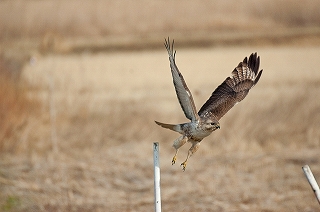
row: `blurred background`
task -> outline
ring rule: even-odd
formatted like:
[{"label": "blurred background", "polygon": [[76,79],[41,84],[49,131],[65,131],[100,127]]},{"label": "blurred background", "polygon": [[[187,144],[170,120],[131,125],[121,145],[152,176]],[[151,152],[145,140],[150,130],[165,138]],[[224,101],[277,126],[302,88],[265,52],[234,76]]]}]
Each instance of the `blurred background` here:
[{"label": "blurred background", "polygon": [[[320,100],[320,12],[320,1],[310,0],[303,1],[293,0],[243,0],[149,1],[145,0],[127,1],[93,0],[4,0],[0,4],[0,211],[153,211],[153,171],[152,142],[160,142],[162,205],[163,211],[316,211],[320,208],[300,168],[307,163],[310,167],[320,181]],[[190,160],[185,173],[179,166],[186,156],[190,144],[186,144],[179,153],[176,165],[170,166],[173,153],[172,143],[179,135],[158,127],[153,120],[169,123],[187,122],[177,100],[171,78],[168,58],[163,42],[168,37],[175,40],[176,62],[192,93],[198,110],[212,92],[231,72],[242,59],[256,51],[261,58],[261,67],[264,71],[259,82],[250,92],[248,96],[221,119],[221,129],[204,139],[199,150]]]}]

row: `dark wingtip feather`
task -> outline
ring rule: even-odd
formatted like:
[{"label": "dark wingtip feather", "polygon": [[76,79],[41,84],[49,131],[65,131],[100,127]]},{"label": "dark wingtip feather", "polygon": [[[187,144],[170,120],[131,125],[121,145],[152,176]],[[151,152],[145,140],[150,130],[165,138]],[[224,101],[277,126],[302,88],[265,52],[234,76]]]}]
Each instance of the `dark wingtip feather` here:
[{"label": "dark wingtip feather", "polygon": [[264,69],[260,70],[260,71],[256,77],[254,81],[254,85],[258,82],[262,74],[263,70]]},{"label": "dark wingtip feather", "polygon": [[170,39],[169,37],[164,39],[165,41],[164,43],[165,47],[167,50],[170,56],[171,54],[173,57],[173,59],[175,59],[176,51],[174,49],[174,38],[170,44]]},{"label": "dark wingtip feather", "polygon": [[[248,59],[246,56],[243,61],[243,63],[247,64],[249,63],[247,63]],[[239,66],[241,64],[240,62]],[[250,62],[250,59],[249,60]]]},{"label": "dark wingtip feather", "polygon": [[165,41],[164,44],[167,50],[169,46],[169,36],[168,38],[164,38]]},{"label": "dark wingtip feather", "polygon": [[257,52],[256,52],[254,53],[253,53],[250,55],[248,64],[249,68],[251,68],[254,73],[257,74],[260,64],[260,58],[261,57],[257,56]]},{"label": "dark wingtip feather", "polygon": [[256,75],[258,71],[260,66],[260,56],[258,56],[256,60],[256,62],[253,70]]}]

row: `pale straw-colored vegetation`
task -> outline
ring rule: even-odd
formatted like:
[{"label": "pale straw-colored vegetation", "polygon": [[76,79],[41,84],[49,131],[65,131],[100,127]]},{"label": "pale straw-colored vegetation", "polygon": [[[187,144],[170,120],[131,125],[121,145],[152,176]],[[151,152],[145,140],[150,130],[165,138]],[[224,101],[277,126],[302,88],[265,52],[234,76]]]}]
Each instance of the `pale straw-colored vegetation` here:
[{"label": "pale straw-colored vegetation", "polygon": [[[319,158],[320,144],[320,71],[320,51],[317,25],[319,18],[314,8],[319,7],[317,1],[294,2],[276,1],[245,1],[246,5],[239,5],[233,1],[211,1],[183,2],[187,9],[181,9],[178,3],[170,1],[149,2],[140,0],[138,5],[125,1],[81,1],[76,10],[71,10],[76,3],[72,1],[1,1],[0,14],[4,31],[1,42],[0,129],[0,211],[153,211],[153,169],[152,146],[156,140],[160,143],[162,202],[162,211],[316,211],[320,208],[301,170],[302,165],[309,164],[316,178],[320,178]],[[261,68],[265,69],[259,82],[250,92],[247,98],[232,109],[221,121],[221,128],[203,141],[199,150],[190,160],[185,172],[177,165],[171,166],[171,160],[174,153],[171,142],[179,135],[155,126],[154,120],[175,123],[186,121],[176,98],[169,69],[169,64],[166,52],[162,45],[164,36],[176,37],[177,63],[185,78],[199,108],[211,93],[243,58],[256,50],[261,57]],[[257,31],[269,31],[268,36],[252,40],[246,36]],[[12,8],[20,18],[10,25],[7,7]],[[189,147],[188,143],[179,153],[177,163],[182,162]],[[285,34],[273,36],[270,30],[274,26]],[[114,47],[124,46],[121,51],[114,51],[108,46],[111,41],[115,43]],[[60,12],[60,21],[56,22],[55,13],[48,8],[54,8]],[[150,48],[141,43],[145,38],[154,45]],[[158,22],[149,23],[147,18],[153,14]],[[306,27],[305,34],[299,34],[297,28]],[[145,49],[125,51],[128,46]],[[218,18],[227,14],[235,14],[224,19]],[[228,36],[227,43],[218,39]],[[22,7],[26,9],[24,13],[18,13]],[[15,76],[6,74],[14,70]],[[44,26],[51,26],[53,33]],[[33,9],[40,5],[43,10]]]}]

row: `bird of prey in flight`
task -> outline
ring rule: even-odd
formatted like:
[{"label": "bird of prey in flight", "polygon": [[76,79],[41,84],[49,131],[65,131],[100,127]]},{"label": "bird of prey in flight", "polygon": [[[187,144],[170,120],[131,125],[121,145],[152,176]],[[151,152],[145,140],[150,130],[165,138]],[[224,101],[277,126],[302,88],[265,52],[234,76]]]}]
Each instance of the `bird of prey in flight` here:
[{"label": "bird of prey in flight", "polygon": [[175,164],[178,151],[180,147],[184,145],[188,140],[192,145],[188,152],[186,160],[181,165],[184,172],[188,161],[188,160],[198,149],[201,141],[208,136],[214,131],[220,128],[219,120],[237,103],[244,99],[247,95],[249,91],[259,80],[262,74],[262,70],[259,71],[260,58],[256,53],[252,53],[249,58],[245,57],[232,72],[230,77],[227,77],[224,82],[216,88],[208,100],[207,100],[197,113],[195,104],[191,93],[183,77],[176,64],[175,59],[176,51],[173,50],[174,42],[170,43],[169,37],[164,44],[168,52],[173,82],[178,100],[185,115],[191,122],[179,124],[167,124],[155,121],[160,126],[177,132],[182,135],[173,142],[173,146],[176,151],[172,161],[172,165]]}]

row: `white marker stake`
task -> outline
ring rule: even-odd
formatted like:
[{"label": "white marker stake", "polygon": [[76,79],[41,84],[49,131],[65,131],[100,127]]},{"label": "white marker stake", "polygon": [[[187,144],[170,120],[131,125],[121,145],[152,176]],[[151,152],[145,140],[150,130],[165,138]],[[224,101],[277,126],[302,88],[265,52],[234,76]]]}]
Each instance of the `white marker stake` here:
[{"label": "white marker stake", "polygon": [[155,205],[155,212],[161,212],[161,200],[160,183],[160,173],[159,156],[159,144],[158,142],[154,142],[153,145],[154,167],[154,187]]},{"label": "white marker stake", "polygon": [[308,165],[303,166],[302,168],[307,179],[311,187],[314,192],[317,199],[320,205],[320,190],[318,185],[315,179],[311,170]]}]

